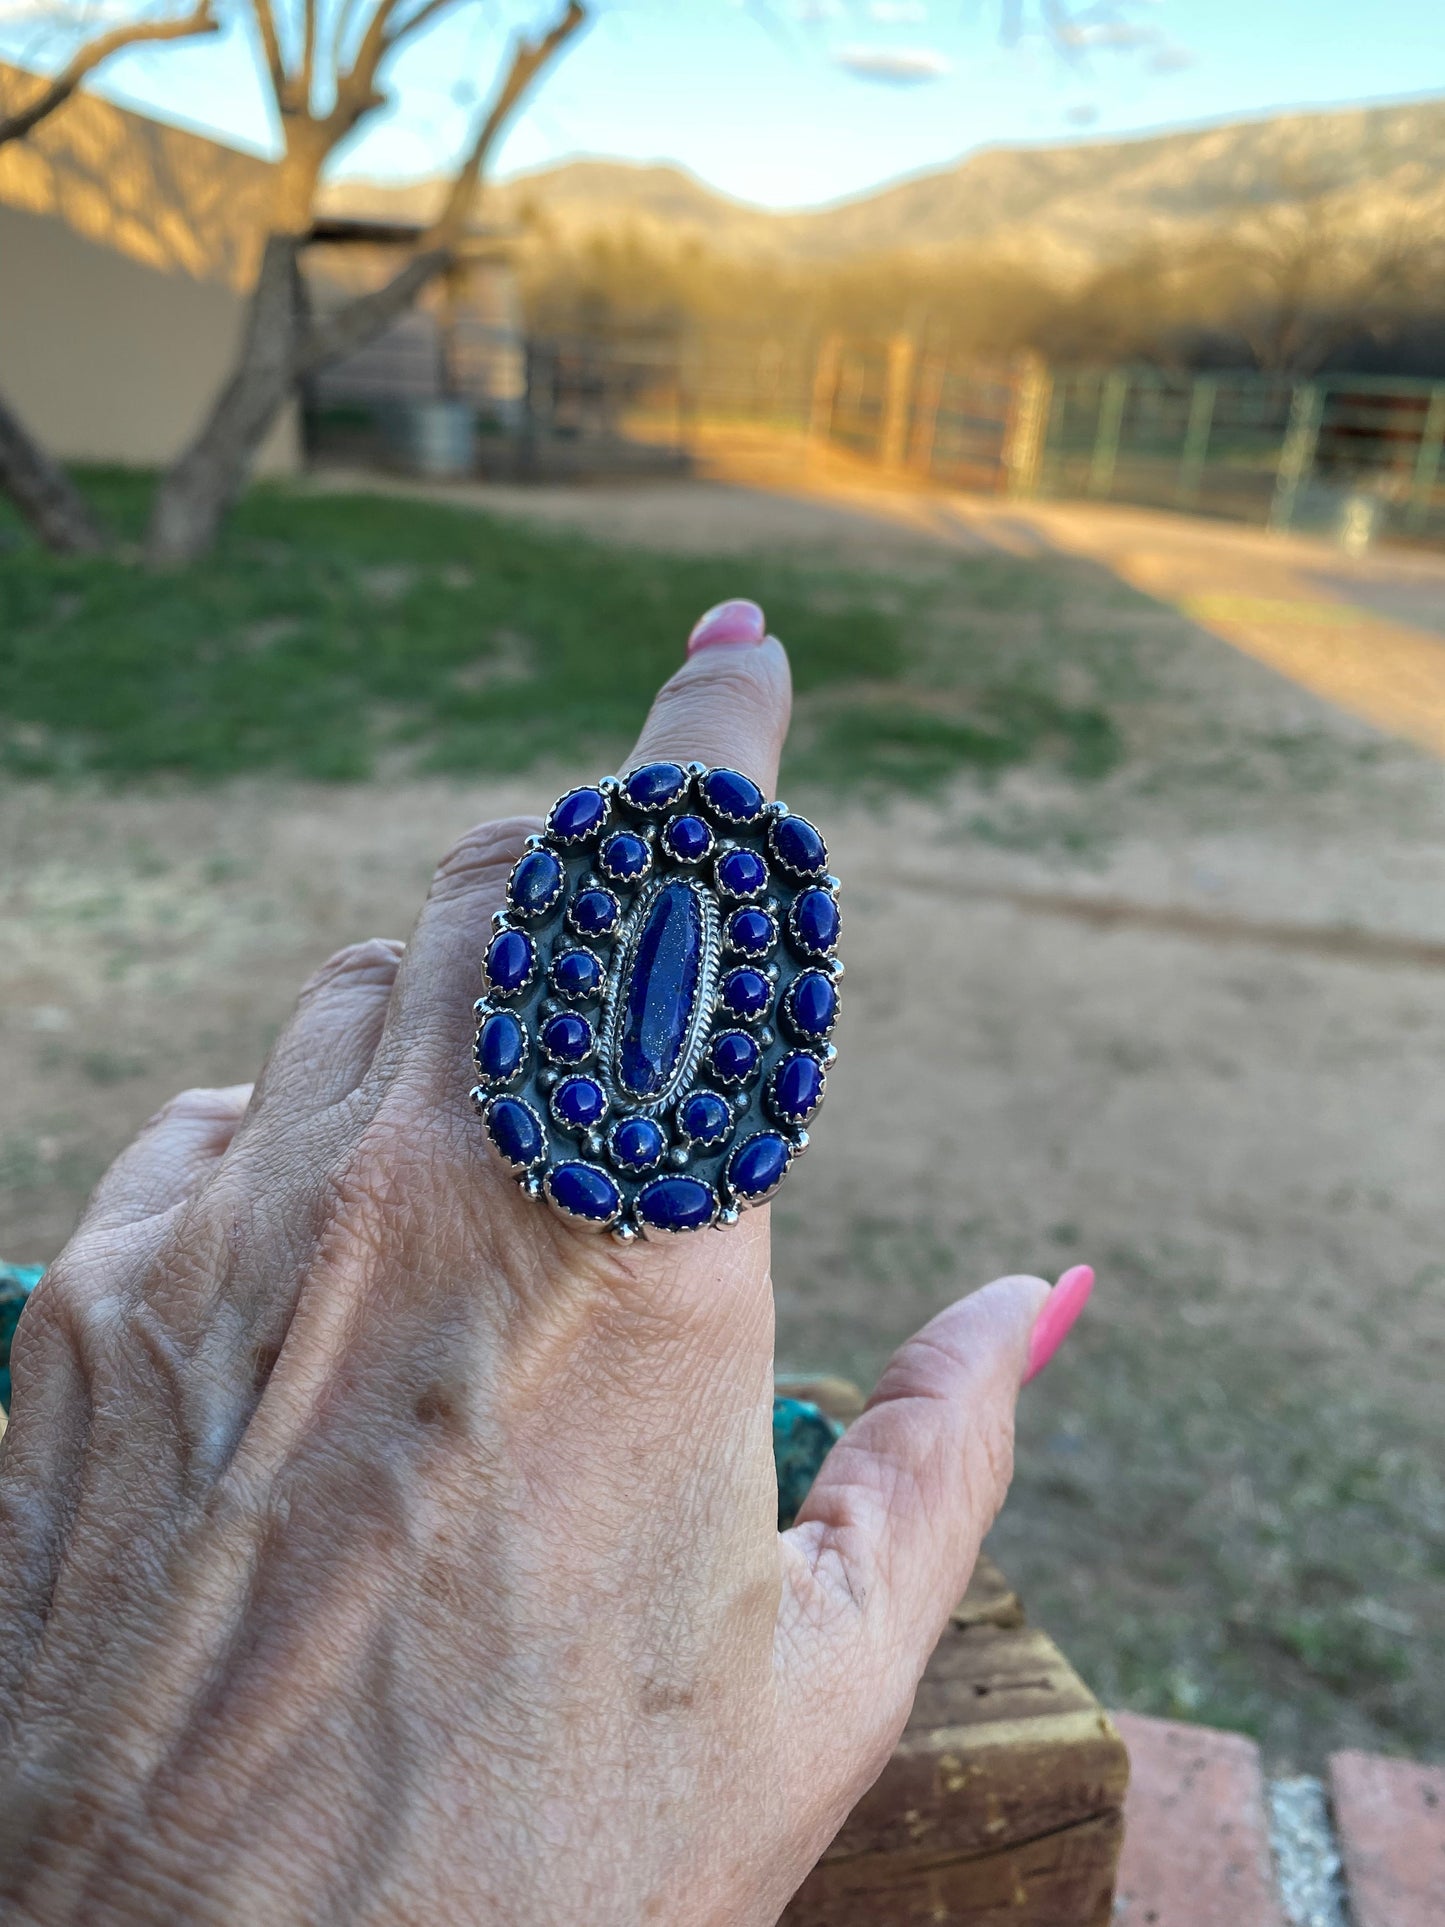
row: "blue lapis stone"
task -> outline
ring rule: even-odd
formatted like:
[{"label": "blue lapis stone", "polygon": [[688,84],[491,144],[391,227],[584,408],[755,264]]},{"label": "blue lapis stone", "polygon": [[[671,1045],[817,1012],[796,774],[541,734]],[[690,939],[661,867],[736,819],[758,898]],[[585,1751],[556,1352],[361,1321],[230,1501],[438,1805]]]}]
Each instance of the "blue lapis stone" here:
[{"label": "blue lapis stone", "polygon": [[766,1132],[753,1135],[735,1150],[727,1166],[727,1176],[730,1187],[737,1196],[749,1200],[761,1199],[777,1187],[786,1171],[792,1154],[792,1145],[776,1133]]},{"label": "blue lapis stone", "polygon": [[540,1121],[528,1105],[516,1099],[503,1097],[493,1100],[487,1108],[486,1124],[489,1136],[503,1158],[516,1169],[527,1169],[541,1161],[545,1150],[545,1139]]},{"label": "blue lapis stone", "polygon": [[561,1012],[547,1019],[540,1033],[541,1044],[548,1056],[554,1060],[569,1063],[579,1063],[589,1055],[593,1047],[592,1027],[585,1018],[573,1012]]},{"label": "blue lapis stone", "polygon": [[784,1059],[773,1074],[770,1087],[770,1100],[773,1111],[783,1121],[796,1123],[806,1121],[817,1108],[823,1096],[824,1071],[820,1061],[806,1053],[795,1053]]},{"label": "blue lapis stone", "polygon": [[739,848],[727,852],[719,859],[715,871],[718,886],[727,895],[735,898],[750,899],[760,896],[766,889],[769,879],[766,864],[754,850]]},{"label": "blue lapis stone", "polygon": [[637,1200],[637,1215],[643,1223],[662,1231],[685,1231],[698,1229],[710,1223],[716,1211],[717,1201],[711,1187],[695,1178],[687,1176],[669,1176],[654,1180],[642,1188]]},{"label": "blue lapis stone", "polygon": [[731,1108],[723,1098],[710,1091],[698,1091],[690,1095],[680,1109],[678,1120],[681,1131],[693,1142],[705,1148],[714,1148],[722,1143],[732,1126],[733,1118]]},{"label": "blue lapis stone", "polygon": [[629,973],[620,990],[622,1014],[615,1050],[614,1074],[622,1089],[637,1100],[657,1098],[671,1080],[691,1030],[701,973],[704,929],[700,899],[691,885],[680,880],[666,883],[651,901],[645,923],[631,953]]},{"label": "blue lapis stone", "polygon": [[721,1002],[731,1017],[748,1022],[756,1021],[768,1008],[773,988],[763,973],[748,967],[743,967],[732,971],[725,977],[721,986]]},{"label": "blue lapis stone", "polygon": [[493,1081],[506,1081],[515,1075],[521,1063],[525,1047],[525,1034],[518,1019],[509,1012],[495,1012],[481,1026],[476,1043],[475,1054],[478,1067],[484,1078]]},{"label": "blue lapis stone", "polygon": [[824,972],[811,970],[800,973],[790,986],[786,1001],[786,1013],[793,1030],[805,1037],[826,1037],[837,1018],[838,994],[832,979]]},{"label": "blue lapis stone", "polygon": [[759,787],[747,777],[736,771],[722,767],[709,770],[701,780],[700,788],[705,803],[712,812],[729,825],[739,826],[753,823],[764,809],[765,799]]},{"label": "blue lapis stone", "polygon": [[558,858],[550,851],[538,850],[527,854],[515,865],[508,887],[509,900],[516,913],[524,917],[534,917],[544,914],[556,901],[563,887],[564,873]]},{"label": "blue lapis stone", "polygon": [[701,818],[691,815],[681,815],[669,822],[664,833],[664,843],[669,852],[680,862],[689,863],[701,862],[710,852],[714,842],[712,830]]},{"label": "blue lapis stone", "polygon": [[624,792],[628,802],[639,810],[654,811],[666,807],[676,800],[686,786],[687,775],[680,765],[670,762],[656,762],[632,771],[625,780]]},{"label": "blue lapis stone", "polygon": [[600,856],[600,865],[605,875],[611,880],[625,882],[635,881],[644,875],[650,866],[651,854],[646,840],[628,831],[614,834],[604,843]]},{"label": "blue lapis stone", "polygon": [[608,935],[615,929],[620,913],[618,899],[608,890],[590,888],[580,892],[573,900],[569,914],[572,926],[580,935],[596,937]]},{"label": "blue lapis stone", "polygon": [[616,1184],[606,1172],[594,1166],[579,1162],[559,1164],[550,1174],[546,1183],[547,1194],[560,1207],[573,1215],[593,1222],[605,1224],[617,1215],[621,1207],[621,1194]]},{"label": "blue lapis stone", "polygon": [[724,1084],[737,1084],[749,1077],[756,1068],[760,1055],[758,1045],[752,1037],[740,1031],[723,1031],[714,1036],[711,1047],[711,1062],[715,1074]]},{"label": "blue lapis stone", "polygon": [[506,929],[494,937],[486,956],[486,974],[492,990],[500,996],[512,995],[530,979],[535,965],[535,950],[531,940],[524,932]]},{"label": "blue lapis stone", "polygon": [[825,889],[812,888],[802,892],[794,901],[790,918],[791,928],[797,945],[807,956],[827,957],[836,945],[839,933],[839,913],[836,901]]},{"label": "blue lapis stone", "polygon": [[589,951],[581,949],[567,949],[554,954],[549,974],[552,986],[559,996],[572,1000],[581,1001],[595,996],[601,987],[602,971],[599,959]]},{"label": "blue lapis stone", "polygon": [[547,820],[548,830],[564,843],[577,844],[587,841],[601,826],[607,815],[607,800],[597,788],[587,787],[574,790],[562,797],[553,808]]},{"label": "blue lapis stone", "polygon": [[766,912],[755,908],[743,908],[733,913],[726,926],[726,939],[730,948],[746,956],[764,956],[776,944],[777,930],[774,921]]},{"label": "blue lapis stone", "polygon": [[662,1131],[652,1119],[644,1117],[628,1117],[619,1121],[611,1133],[610,1150],[615,1163],[629,1171],[644,1171],[657,1164],[663,1155],[666,1146]]},{"label": "blue lapis stone", "polygon": [[774,820],[770,828],[770,844],[777,859],[790,873],[801,878],[823,875],[827,865],[827,851],[822,837],[813,825],[802,817],[788,815]]},{"label": "blue lapis stone", "polygon": [[551,1102],[554,1115],[564,1128],[575,1131],[589,1130],[599,1122],[605,1113],[607,1100],[599,1084],[593,1079],[582,1076],[572,1076],[561,1080],[553,1092]]}]

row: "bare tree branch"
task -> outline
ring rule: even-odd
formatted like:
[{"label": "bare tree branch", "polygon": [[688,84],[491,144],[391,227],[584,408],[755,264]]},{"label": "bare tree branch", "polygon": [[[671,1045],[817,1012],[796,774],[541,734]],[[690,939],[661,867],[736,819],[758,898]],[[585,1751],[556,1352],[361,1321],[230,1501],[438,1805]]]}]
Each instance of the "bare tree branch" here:
[{"label": "bare tree branch", "polygon": [[304,26],[302,60],[297,82],[297,91],[301,105],[309,109],[312,99],[318,28],[318,0],[304,0]]},{"label": "bare tree branch", "polygon": [[[446,269],[463,234],[482,168],[497,136],[531,81],[588,18],[582,0],[568,0],[567,9],[550,31],[536,41],[518,41],[504,82],[481,122],[466,155],[456,171],[442,209],[416,251],[384,286],[350,303],[306,332],[298,350],[297,373],[303,377],[371,340],[410,305],[420,291]],[[438,10],[432,0],[421,11]]]},{"label": "bare tree branch", "polygon": [[217,32],[220,24],[211,10],[210,0],[200,0],[190,14],[172,19],[135,21],[118,26],[78,49],[59,74],[43,86],[39,94],[26,106],[0,120],[0,145],[23,137],[65,103],[89,74],[116,54],[142,43],[164,42]]},{"label": "bare tree branch", "polygon": [[267,65],[278,107],[284,113],[288,106],[288,75],[282,50],[274,11],[270,0],[252,0],[254,11]]},{"label": "bare tree branch", "polygon": [[393,49],[420,31],[436,17],[447,9],[460,4],[460,0],[427,0],[412,16],[397,24],[388,35],[387,44],[388,50]]},{"label": "bare tree branch", "polygon": [[588,18],[581,0],[568,0],[566,11],[544,37],[534,42],[518,41],[509,71],[495,100],[482,121],[469,152],[455,176],[441,215],[430,233],[446,244],[453,244],[460,235],[469,213],[478,179],[494,141],[526,88],[566,41],[576,33]]}]

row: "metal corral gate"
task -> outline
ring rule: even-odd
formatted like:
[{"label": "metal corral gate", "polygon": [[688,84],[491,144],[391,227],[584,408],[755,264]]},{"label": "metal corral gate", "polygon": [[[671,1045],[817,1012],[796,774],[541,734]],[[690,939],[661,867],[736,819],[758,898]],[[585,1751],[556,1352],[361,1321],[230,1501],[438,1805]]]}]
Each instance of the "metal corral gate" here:
[{"label": "metal corral gate", "polygon": [[1274,528],[1339,526],[1352,515],[1394,532],[1435,539],[1445,537],[1442,449],[1445,445],[1445,383],[1339,374],[1303,382],[1247,372],[1178,376],[1151,369],[1054,371],[1036,486],[1046,494],[1138,502],[1267,523]]},{"label": "metal corral gate", "polygon": [[815,365],[810,422],[813,437],[893,471],[987,492],[1112,500],[1264,523],[1277,529],[1326,528],[1364,540],[1379,531],[1445,540],[1445,382],[1338,375],[1304,381],[1244,371],[1191,375],[1146,368],[1050,369],[1030,355],[993,363],[953,361],[918,353],[909,337],[860,345],[832,335],[821,344]]}]

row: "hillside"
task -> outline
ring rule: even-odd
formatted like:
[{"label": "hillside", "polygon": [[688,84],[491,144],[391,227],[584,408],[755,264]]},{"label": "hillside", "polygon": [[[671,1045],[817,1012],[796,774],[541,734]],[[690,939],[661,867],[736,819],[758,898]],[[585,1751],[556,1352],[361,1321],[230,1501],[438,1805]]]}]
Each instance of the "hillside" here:
[{"label": "hillside", "polygon": [[[1445,225],[1445,98],[1367,108],[1286,114],[1122,140],[985,149],[957,163],[824,208],[781,214],[731,200],[677,166],[582,159],[543,169],[488,189],[485,212],[491,220],[541,219],[558,241],[575,242],[600,229],[624,228],[742,258],[842,261],[901,247],[932,253],[966,248],[1023,255],[1060,273],[1081,273],[1145,243],[1181,244],[1252,204],[1329,193],[1362,231],[1427,215]],[[330,206],[337,211],[422,215],[436,202],[436,182],[394,186],[350,180],[331,187]]]}]

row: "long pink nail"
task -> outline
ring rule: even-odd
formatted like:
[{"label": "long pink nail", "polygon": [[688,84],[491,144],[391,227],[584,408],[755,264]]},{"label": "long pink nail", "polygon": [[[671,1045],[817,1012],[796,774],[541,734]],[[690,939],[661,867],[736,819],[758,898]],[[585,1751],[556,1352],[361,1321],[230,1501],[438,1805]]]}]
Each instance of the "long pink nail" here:
[{"label": "long pink nail", "polygon": [[1037,1317],[1031,1335],[1026,1369],[1023,1382],[1027,1383],[1039,1374],[1054,1356],[1080,1316],[1091,1294],[1095,1278],[1094,1270],[1085,1264],[1069,1269],[1060,1277]]},{"label": "long pink nail", "polygon": [[687,647],[689,655],[708,647],[726,644],[758,645],[766,638],[766,621],[762,607],[749,599],[732,599],[721,603],[708,610],[697,622],[690,634]]}]

